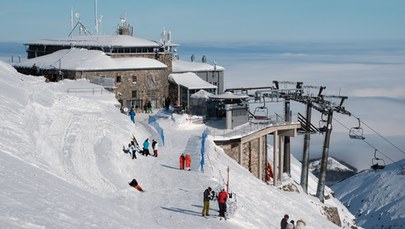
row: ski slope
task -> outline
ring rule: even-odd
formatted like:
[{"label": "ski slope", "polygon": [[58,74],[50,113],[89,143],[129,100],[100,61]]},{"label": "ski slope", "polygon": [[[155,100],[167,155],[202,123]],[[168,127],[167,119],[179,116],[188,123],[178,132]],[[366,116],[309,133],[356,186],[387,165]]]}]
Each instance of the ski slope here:
[{"label": "ski slope", "polygon": [[[137,113],[135,125],[125,114],[120,113],[113,95],[84,80],[71,81],[67,80],[57,83],[45,83],[44,78],[21,75],[6,63],[0,61],[0,186],[0,228],[279,228],[281,218],[288,213],[293,220],[302,219],[307,222],[307,228],[340,228],[326,219],[321,206],[336,206],[339,210],[343,228],[350,228],[354,218],[338,200],[333,198],[322,204],[313,196],[295,192],[286,192],[264,183],[242,168],[219,148],[215,146],[211,137],[207,138],[204,173],[199,170],[201,135],[206,125],[189,123],[187,116],[159,116],[158,122],[165,132],[165,146],[161,141],[155,130],[147,124],[147,115]],[[236,194],[237,206],[234,214],[226,221],[217,219],[217,202],[211,202],[210,217],[201,217],[203,191],[210,186],[216,191],[225,185],[226,171],[230,167],[230,191]],[[128,144],[134,134],[140,144],[147,138],[159,140],[159,158],[139,155],[135,161],[122,151],[122,146]],[[178,170],[179,155],[188,151],[192,158],[191,171]],[[293,158],[292,177],[284,177],[283,182],[298,185],[300,164]],[[135,177],[146,192],[141,193],[129,186],[128,182]],[[309,191],[313,194],[316,190],[316,179],[311,175]],[[67,93],[67,89],[81,89],[81,93]]]}]

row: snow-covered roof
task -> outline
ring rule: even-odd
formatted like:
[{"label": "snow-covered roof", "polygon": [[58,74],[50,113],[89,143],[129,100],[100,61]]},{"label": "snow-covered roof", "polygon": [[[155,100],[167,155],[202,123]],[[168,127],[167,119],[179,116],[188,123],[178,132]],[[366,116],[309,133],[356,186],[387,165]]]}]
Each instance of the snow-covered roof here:
[{"label": "snow-covered roof", "polygon": [[230,92],[226,92],[223,94],[209,96],[209,98],[214,99],[245,99],[249,98],[248,96],[244,95],[236,95]]},{"label": "snow-covered roof", "polygon": [[169,80],[179,85],[181,85],[189,89],[215,89],[218,87],[205,81],[195,74],[196,73],[188,72],[186,73],[173,73],[169,75]]},{"label": "snow-covered roof", "polygon": [[107,46],[116,47],[160,47],[161,45],[160,43],[153,41],[135,37],[126,35],[84,35],[80,36],[69,37],[56,39],[44,39],[27,42],[26,45],[53,45],[76,46],[86,46],[103,47]]},{"label": "snow-covered roof", "polygon": [[174,73],[189,72],[209,71],[223,71],[225,70],[224,67],[217,65],[211,65],[211,64],[187,61],[174,59],[172,63],[172,70]]},{"label": "snow-covered roof", "polygon": [[208,99],[209,97],[209,96],[213,95],[213,94],[206,91],[202,89],[197,92],[191,95],[190,98],[203,98]]},{"label": "snow-covered roof", "polygon": [[60,68],[63,70],[78,70],[82,71],[91,70],[114,70],[118,69],[122,70],[133,69],[157,69],[166,68],[166,65],[154,59],[137,57],[113,58],[107,55],[104,52],[96,50],[78,49],[74,48],[72,49],[63,49],[47,55],[29,59],[20,63],[13,64],[16,67],[32,67],[33,64],[42,69],[50,69],[59,68],[59,61],[60,59]]}]

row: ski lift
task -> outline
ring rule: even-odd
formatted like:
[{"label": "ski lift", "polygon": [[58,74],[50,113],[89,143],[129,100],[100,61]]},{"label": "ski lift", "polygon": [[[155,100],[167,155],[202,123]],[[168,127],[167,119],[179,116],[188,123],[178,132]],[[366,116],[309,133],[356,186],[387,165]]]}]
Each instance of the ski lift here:
[{"label": "ski lift", "polygon": [[321,117],[319,123],[319,127],[318,129],[320,133],[322,133],[326,132],[327,128],[327,120],[325,120],[323,116],[325,115],[322,113],[321,112]]},{"label": "ski lift", "polygon": [[363,135],[363,130],[360,125],[360,119],[358,118],[357,117],[358,121],[358,126],[350,128],[349,133],[349,137],[352,139],[358,139],[363,140],[366,138]]},{"label": "ski lift", "polygon": [[378,158],[376,155],[377,151],[377,148],[376,150],[375,148],[374,157],[372,160],[372,164],[371,169],[377,170],[382,169],[384,169],[386,165],[384,160],[382,158]]},{"label": "ski lift", "polygon": [[265,105],[265,100],[263,96],[264,105],[263,103],[263,106],[257,107],[255,109],[254,114],[254,118],[258,120],[267,120],[268,118],[268,109]]}]

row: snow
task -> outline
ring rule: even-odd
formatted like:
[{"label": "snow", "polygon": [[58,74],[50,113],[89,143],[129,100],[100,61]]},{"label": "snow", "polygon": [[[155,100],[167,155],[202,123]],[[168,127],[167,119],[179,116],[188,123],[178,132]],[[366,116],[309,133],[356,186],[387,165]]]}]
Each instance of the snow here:
[{"label": "snow", "polygon": [[405,224],[405,194],[403,190],[405,186],[405,174],[401,174],[401,165],[405,167],[405,159],[392,164],[387,165],[384,170],[366,170],[333,186],[336,195],[352,212],[356,214],[358,224],[365,228],[402,228]]},{"label": "snow", "polygon": [[[201,135],[206,125],[189,123],[186,115],[158,115],[158,122],[165,132],[165,145],[161,144],[159,136],[147,122],[148,115],[137,113],[135,125],[131,122],[129,117],[119,112],[114,95],[107,92],[98,94],[88,93],[65,93],[70,88],[100,88],[84,80],[71,81],[67,79],[57,83],[46,83],[43,77],[24,76],[18,73],[8,64],[0,62],[0,135],[0,224],[2,228],[220,228],[279,228],[280,221],[284,214],[289,214],[291,219],[307,221],[307,228],[339,228],[326,219],[322,206],[337,206],[344,228],[349,228],[353,217],[339,201],[333,198],[321,203],[313,195],[316,188],[316,178],[311,175],[309,181],[309,191],[312,195],[307,195],[298,187],[300,193],[283,191],[276,187],[263,183],[225,154],[221,148],[215,146],[210,135],[207,140],[206,145],[204,172],[199,171]],[[217,219],[218,204],[211,201],[210,218],[201,217],[203,190],[210,186],[216,191],[225,186],[226,171],[230,167],[230,191],[236,193],[237,207],[233,215],[226,221]],[[158,139],[159,145],[159,158],[140,156],[135,161],[122,151],[122,146],[128,144],[134,134],[140,144],[147,138]],[[292,178],[284,174],[283,184],[299,184],[299,162],[292,157]],[[191,171],[178,170],[178,161],[180,153],[189,152],[192,158]],[[129,186],[128,182],[135,177],[146,192],[142,193]]]},{"label": "snow", "polygon": [[250,97],[246,95],[240,95],[234,94],[231,92],[226,92],[222,94],[209,96],[209,98],[216,99],[246,99]]},{"label": "snow", "polygon": [[208,92],[204,90],[199,90],[199,91],[191,95],[190,94],[190,98],[201,98],[208,99],[209,97],[210,96],[214,94]]},{"label": "snow", "polygon": [[213,85],[202,79],[197,75],[196,74],[191,72],[186,72],[188,73],[173,73],[169,75],[169,80],[175,82],[176,84],[181,85],[189,89],[215,89],[218,87],[214,85]]},{"label": "snow", "polygon": [[[352,171],[352,169],[351,169],[337,161],[337,160],[331,157],[329,157],[327,161],[327,170],[342,171]],[[321,164],[321,160],[316,160],[318,161],[311,162],[309,166],[309,169],[312,171],[320,171]]]},{"label": "snow", "polygon": [[34,58],[23,61],[24,62],[13,64],[16,66],[31,68],[35,63],[37,67],[44,69],[49,69],[60,68],[66,70],[86,71],[93,70],[114,70],[137,69],[156,69],[167,68],[167,66],[159,61],[149,58],[135,57],[117,58],[113,58],[107,55],[103,51],[72,48],[73,49],[63,49],[47,55]]},{"label": "snow", "polygon": [[224,67],[217,65],[213,65],[205,63],[194,62],[181,60],[177,59],[173,59],[172,67],[174,73],[191,72],[210,71],[223,71],[225,70]]},{"label": "snow", "polygon": [[44,45],[55,45],[76,46],[80,46],[111,47],[123,47],[121,46],[128,47],[160,47],[161,45],[157,42],[135,37],[126,35],[82,35],[80,36],[76,36],[72,37],[53,39],[44,39],[28,42],[27,41],[26,45],[37,45],[35,44]]}]

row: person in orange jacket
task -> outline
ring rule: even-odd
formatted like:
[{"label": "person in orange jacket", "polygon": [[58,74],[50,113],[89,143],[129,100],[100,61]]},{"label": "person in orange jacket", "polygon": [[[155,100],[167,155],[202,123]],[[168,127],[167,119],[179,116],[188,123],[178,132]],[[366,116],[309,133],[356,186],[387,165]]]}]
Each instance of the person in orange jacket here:
[{"label": "person in orange jacket", "polygon": [[185,157],[185,162],[186,166],[185,164],[185,169],[189,171],[192,169],[190,169],[191,165],[191,158],[189,153],[187,153]]},{"label": "person in orange jacket", "polygon": [[219,216],[221,217],[225,217],[226,207],[226,202],[228,198],[228,194],[229,193],[225,192],[225,189],[222,189],[220,193],[218,195],[219,211]]},{"label": "person in orange jacket", "polygon": [[180,159],[179,157],[180,166],[180,170],[184,170],[184,166],[185,158],[184,154],[181,154]]}]

